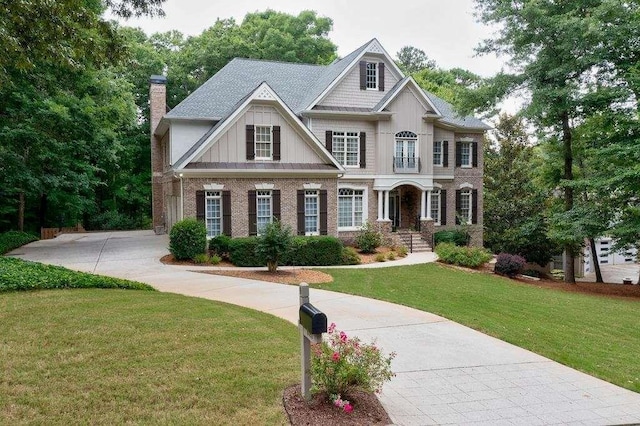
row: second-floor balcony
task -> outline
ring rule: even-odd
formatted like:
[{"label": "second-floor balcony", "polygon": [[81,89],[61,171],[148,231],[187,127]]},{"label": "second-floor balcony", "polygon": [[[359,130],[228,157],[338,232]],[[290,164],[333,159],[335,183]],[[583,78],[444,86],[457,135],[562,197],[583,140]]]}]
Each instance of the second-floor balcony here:
[{"label": "second-floor balcony", "polygon": [[420,157],[393,157],[393,167],[394,173],[420,173],[421,169]]}]

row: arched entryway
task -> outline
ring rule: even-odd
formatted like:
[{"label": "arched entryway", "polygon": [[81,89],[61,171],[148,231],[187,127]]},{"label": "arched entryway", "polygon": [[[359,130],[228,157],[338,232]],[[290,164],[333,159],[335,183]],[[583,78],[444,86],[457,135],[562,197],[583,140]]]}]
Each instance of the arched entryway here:
[{"label": "arched entryway", "polygon": [[413,185],[405,184],[397,187],[390,191],[389,196],[389,219],[391,220],[392,230],[404,229],[413,230],[419,230],[420,227],[422,191]]}]

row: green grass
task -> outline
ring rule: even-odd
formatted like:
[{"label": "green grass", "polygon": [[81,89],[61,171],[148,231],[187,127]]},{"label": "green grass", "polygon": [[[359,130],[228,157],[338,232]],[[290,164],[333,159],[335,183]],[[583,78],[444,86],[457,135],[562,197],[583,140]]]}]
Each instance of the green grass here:
[{"label": "green grass", "polygon": [[299,354],[297,330],[293,325],[269,315],[230,305],[165,293],[122,290],[81,289],[5,293],[0,296],[0,424],[229,424],[287,424],[281,401],[283,388],[299,380]]},{"label": "green grass", "polygon": [[379,299],[412,307],[440,315],[608,381],[640,393],[640,302],[636,300],[623,300],[535,287],[493,275],[460,271],[436,264],[427,264],[379,269],[356,269],[322,270],[334,276],[334,282],[315,286],[325,289]]},{"label": "green grass", "polygon": [[142,283],[74,271],[58,266],[46,265],[14,258],[0,257],[0,292],[23,290],[32,290],[62,288],[113,288],[143,290],[154,290],[151,286]]},{"label": "green grass", "polygon": [[35,236],[24,232],[16,231],[8,231],[0,234],[0,255],[3,255],[21,246],[39,239]]}]

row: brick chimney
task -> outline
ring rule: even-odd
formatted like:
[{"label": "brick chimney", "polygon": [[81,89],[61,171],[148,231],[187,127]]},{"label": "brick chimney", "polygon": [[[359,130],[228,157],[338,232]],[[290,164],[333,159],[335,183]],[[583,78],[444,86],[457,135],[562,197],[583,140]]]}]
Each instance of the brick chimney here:
[{"label": "brick chimney", "polygon": [[149,95],[150,109],[150,130],[152,185],[152,208],[153,228],[157,233],[160,227],[165,228],[163,187],[162,183],[163,171],[164,167],[163,162],[163,153],[161,139],[153,134],[163,116],[166,112],[166,86],[167,80],[165,76],[157,75],[150,76],[150,91]]}]

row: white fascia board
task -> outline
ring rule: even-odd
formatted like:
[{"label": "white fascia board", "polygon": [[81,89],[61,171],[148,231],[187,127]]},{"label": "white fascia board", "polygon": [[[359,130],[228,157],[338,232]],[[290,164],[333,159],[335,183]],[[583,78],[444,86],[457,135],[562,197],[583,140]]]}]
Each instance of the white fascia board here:
[{"label": "white fascia board", "polygon": [[[381,45],[378,40],[374,38],[364,50],[338,75],[331,84],[325,88],[321,94],[308,105],[305,109],[310,110],[315,106],[342,80],[365,55],[370,54],[378,55],[382,54],[385,58],[392,66],[391,70],[395,73],[399,80],[400,79],[404,78],[404,74],[395,63],[395,62],[388,53]],[[378,52],[375,51],[377,48]]]},{"label": "white fascia board", "polygon": [[426,95],[413,78],[414,77],[409,77],[396,91],[383,105],[381,105],[378,111],[381,111],[389,105],[405,88],[409,84],[411,84],[416,92],[418,92],[418,96],[429,106],[435,111],[438,117],[442,117],[442,114]]}]

